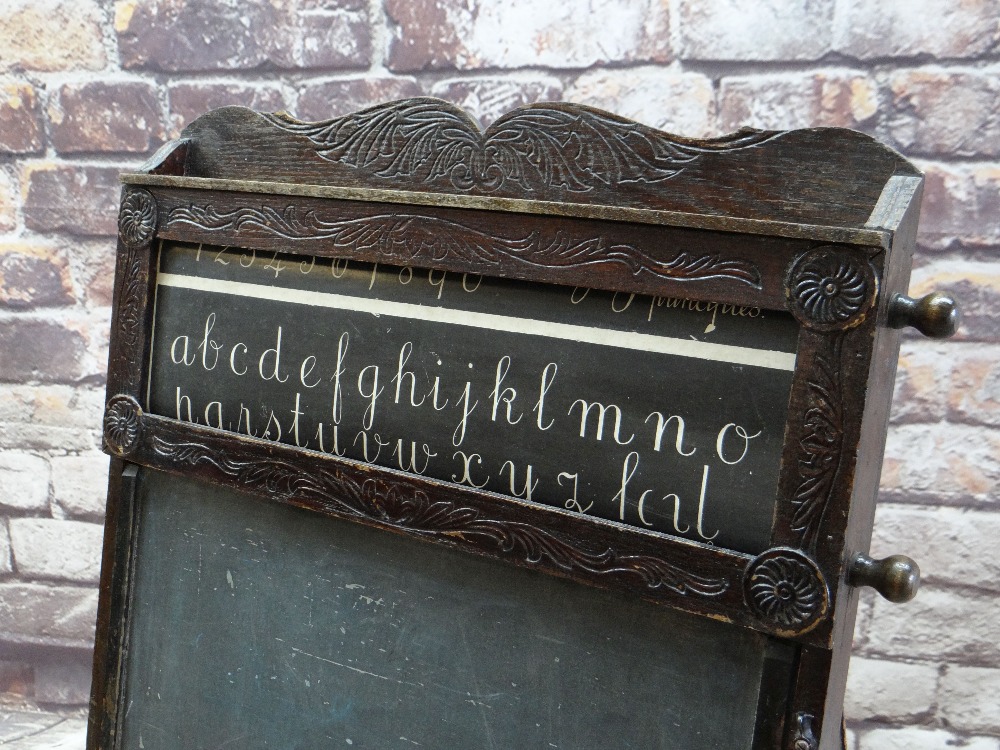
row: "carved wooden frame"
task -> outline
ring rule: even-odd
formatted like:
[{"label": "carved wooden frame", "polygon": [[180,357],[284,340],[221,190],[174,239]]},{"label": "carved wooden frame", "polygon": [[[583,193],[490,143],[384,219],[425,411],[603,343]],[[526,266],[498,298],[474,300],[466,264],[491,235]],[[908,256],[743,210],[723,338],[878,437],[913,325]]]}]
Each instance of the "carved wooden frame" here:
[{"label": "carved wooden frame", "polygon": [[[826,225],[753,214],[753,202],[732,199],[728,212],[679,210],[655,202],[705,155],[738,161],[790,134],[745,131],[712,142],[680,139],[595,110],[567,105],[530,107],[511,113],[482,134],[458,109],[422,98],[379,107],[325,123],[298,123],[285,116],[221,110],[198,121],[139,172],[123,177],[104,439],[112,460],[89,748],[116,747],[137,516],[130,495],[129,464],[189,475],[275,500],[607,588],[798,643],[797,673],[780,731],[784,748],[832,747],[836,723],[857,597],[845,580],[852,554],[866,552],[899,334],[886,327],[888,299],[905,290],[920,177],[898,156],[869,180],[878,198],[865,226],[842,218]],[[470,488],[211,429],[145,412],[157,238],[476,273],[535,281],[789,310],[801,325],[770,549],[754,556]],[[251,130],[258,148],[290,141],[319,159],[263,183],[222,158]],[[222,143],[212,117],[236,133]]]}]

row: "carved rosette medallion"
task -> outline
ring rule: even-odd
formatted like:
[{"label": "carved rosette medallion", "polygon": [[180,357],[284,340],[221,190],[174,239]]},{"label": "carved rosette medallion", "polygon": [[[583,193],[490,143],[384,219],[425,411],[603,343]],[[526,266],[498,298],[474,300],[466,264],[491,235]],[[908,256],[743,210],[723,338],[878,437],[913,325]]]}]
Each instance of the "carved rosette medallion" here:
[{"label": "carved rosette medallion", "polygon": [[123,243],[130,247],[137,247],[147,244],[151,239],[155,230],[157,221],[157,211],[155,199],[148,191],[141,189],[130,189],[122,200],[118,221],[119,231],[119,237]]},{"label": "carved rosette medallion", "polygon": [[814,562],[799,551],[789,548],[773,548],[762,553],[749,564],[744,574],[744,592],[747,602],[758,618],[774,627],[782,634],[795,635],[802,634],[812,629],[826,613],[828,606],[828,590],[822,574]]},{"label": "carved rosette medallion", "polygon": [[830,331],[855,327],[863,321],[875,302],[878,283],[874,269],[869,261],[861,255],[846,248],[827,246],[804,253],[795,260],[788,273],[786,289],[791,312],[807,327],[819,331]]},{"label": "carved rosette medallion", "polygon": [[120,394],[111,398],[106,407],[104,419],[104,436],[105,442],[111,452],[118,457],[124,457],[133,452],[139,443],[141,428],[142,409],[136,400],[130,396]]}]

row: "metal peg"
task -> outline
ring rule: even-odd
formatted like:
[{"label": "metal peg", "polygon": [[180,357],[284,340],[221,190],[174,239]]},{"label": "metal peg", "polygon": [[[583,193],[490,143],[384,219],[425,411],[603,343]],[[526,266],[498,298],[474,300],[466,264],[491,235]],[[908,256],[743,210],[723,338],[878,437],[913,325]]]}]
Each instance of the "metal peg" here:
[{"label": "metal peg", "polygon": [[896,603],[903,603],[912,600],[917,592],[920,582],[920,573],[918,565],[909,557],[896,554],[880,560],[858,553],[848,566],[847,583],[854,586],[868,586],[873,588],[889,601]]},{"label": "metal peg", "polygon": [[894,328],[913,327],[926,336],[933,338],[948,338],[956,332],[960,323],[960,313],[956,302],[951,296],[937,291],[917,299],[900,294],[895,294],[889,303],[888,316],[888,324]]},{"label": "metal peg", "polygon": [[791,742],[789,746],[790,750],[817,750],[818,744],[813,727],[814,716],[803,712],[798,712],[794,718],[795,724]]}]

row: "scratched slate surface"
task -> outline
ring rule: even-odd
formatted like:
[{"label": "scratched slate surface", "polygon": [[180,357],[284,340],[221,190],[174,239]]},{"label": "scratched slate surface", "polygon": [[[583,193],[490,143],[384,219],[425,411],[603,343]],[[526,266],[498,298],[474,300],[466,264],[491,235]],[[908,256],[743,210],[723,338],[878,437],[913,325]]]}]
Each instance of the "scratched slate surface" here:
[{"label": "scratched slate surface", "polygon": [[139,482],[141,522],[127,678],[123,747],[149,750],[187,748],[436,748],[440,749],[517,748],[692,750],[751,748],[766,642],[759,635],[552,578],[178,477],[142,470]]}]

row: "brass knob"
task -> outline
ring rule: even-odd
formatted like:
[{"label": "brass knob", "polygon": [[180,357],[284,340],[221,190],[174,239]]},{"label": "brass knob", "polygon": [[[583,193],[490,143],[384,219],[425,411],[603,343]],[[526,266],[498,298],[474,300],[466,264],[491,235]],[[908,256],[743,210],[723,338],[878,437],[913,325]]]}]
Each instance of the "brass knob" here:
[{"label": "brass knob", "polygon": [[880,560],[858,553],[847,568],[847,584],[855,586],[868,586],[873,588],[886,599],[895,603],[902,603],[912,600],[916,594],[920,583],[920,571],[918,565],[911,558],[901,555],[893,555]]},{"label": "brass knob", "polygon": [[900,294],[895,294],[889,303],[888,316],[888,324],[894,328],[913,327],[926,336],[933,338],[948,338],[956,332],[960,323],[960,313],[956,302],[951,296],[937,291],[917,299]]}]

